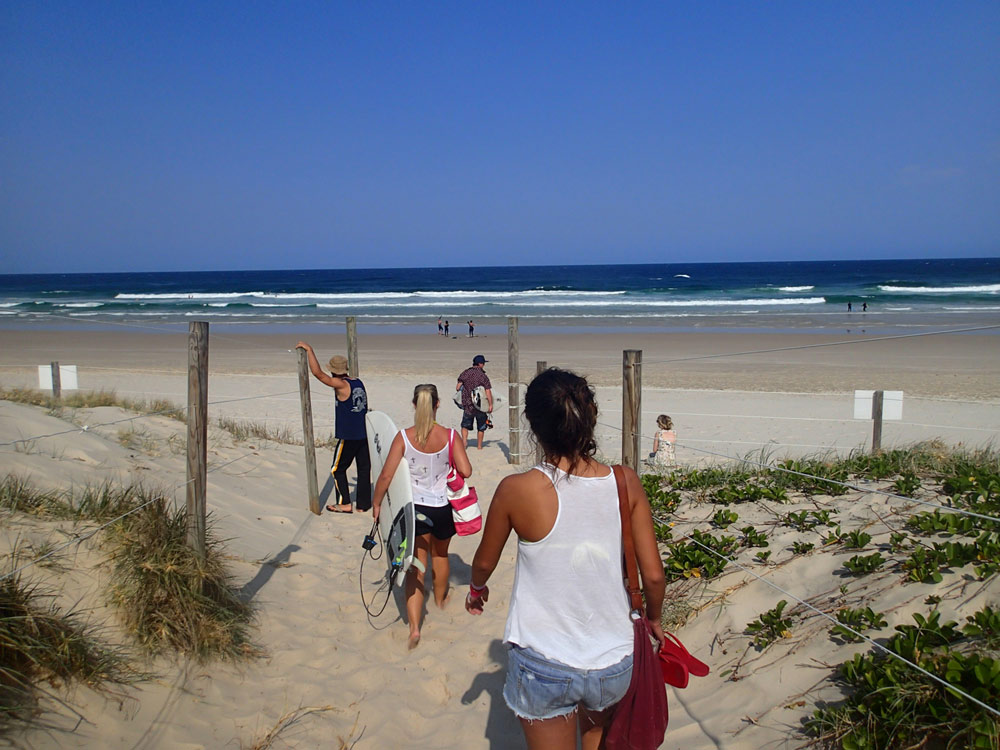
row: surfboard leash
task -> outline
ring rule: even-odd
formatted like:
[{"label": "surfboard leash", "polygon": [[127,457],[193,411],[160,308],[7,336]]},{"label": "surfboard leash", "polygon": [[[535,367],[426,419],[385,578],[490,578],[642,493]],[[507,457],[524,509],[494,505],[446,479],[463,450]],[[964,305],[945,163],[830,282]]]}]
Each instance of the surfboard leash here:
[{"label": "surfboard leash", "polygon": [[[383,589],[387,587],[385,600],[378,612],[372,612],[372,605],[365,599],[364,590],[364,578],[363,573],[365,561],[369,559],[377,561],[381,559],[385,549],[384,539],[382,540],[378,522],[375,521],[371,529],[362,542],[363,552],[359,573],[359,587],[362,603],[369,617],[378,617],[384,612],[392,593],[392,583],[395,576],[395,570],[390,572],[372,595],[372,604]],[[374,554],[377,548],[378,553]]]}]

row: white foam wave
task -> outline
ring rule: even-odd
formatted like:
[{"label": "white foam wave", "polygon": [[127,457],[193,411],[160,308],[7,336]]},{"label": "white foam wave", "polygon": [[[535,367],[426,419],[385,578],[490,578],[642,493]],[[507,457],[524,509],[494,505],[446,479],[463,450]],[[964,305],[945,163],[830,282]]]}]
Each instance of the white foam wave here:
[{"label": "white foam wave", "polygon": [[93,308],[102,306],[104,304],[100,302],[83,302],[79,303],[55,303],[55,307],[76,308]]},{"label": "white foam wave", "polygon": [[466,299],[487,299],[508,300],[543,296],[548,297],[588,298],[624,295],[625,290],[595,291],[551,290],[536,290],[498,292],[494,291],[462,290],[419,291],[409,292],[304,293],[267,293],[259,291],[205,293],[201,292],[183,293],[155,293],[143,294],[121,293],[115,295],[115,299],[124,300],[152,300],[171,301],[191,299],[196,300],[229,300],[242,298],[274,300],[326,300],[361,301],[370,300],[439,298],[443,300]]},{"label": "white foam wave", "polygon": [[141,294],[121,293],[115,295],[114,299],[125,300],[173,300],[194,299],[198,300],[217,299],[230,299],[248,296],[265,296],[264,292],[254,292],[242,293],[238,292],[226,293],[220,292],[218,293],[145,293]]},{"label": "white foam wave", "polygon": [[20,302],[2,302],[4,303],[0,303],[0,308],[8,308],[15,307],[21,304]]},{"label": "white foam wave", "polygon": [[952,307],[944,306],[943,310],[952,311],[972,312],[987,311],[996,311],[1000,310],[1000,306],[977,306],[969,305],[971,306]]},{"label": "white foam wave", "polygon": [[[583,308],[630,308],[634,309],[678,307],[732,307],[755,306],[782,306],[824,304],[827,300],[823,297],[807,297],[786,299],[726,299],[706,300],[688,299],[684,300],[674,299],[663,300],[651,299],[596,300],[586,301],[551,301],[517,302],[518,308],[558,308],[562,309]],[[351,308],[369,307],[381,309],[394,308],[408,309],[413,308],[428,308],[441,309],[441,302],[380,303],[372,302],[366,305],[354,304]],[[489,300],[473,300],[460,303],[463,308],[486,306],[492,304]],[[318,303],[316,307],[326,309],[343,309],[346,305],[340,304]]]},{"label": "white foam wave", "polygon": [[880,291],[895,293],[912,293],[916,294],[929,293],[941,294],[958,293],[996,293],[1000,292],[1000,284],[988,284],[984,285],[961,286],[939,287],[911,287],[888,285],[879,285]]},{"label": "white foam wave", "polygon": [[810,291],[816,288],[814,285],[804,285],[802,286],[788,286],[778,287],[778,291],[789,292],[799,292]]},{"label": "white foam wave", "polygon": [[219,307],[223,308],[228,306],[230,304],[226,302],[216,302],[214,303],[208,303],[210,307]]},{"label": "white foam wave", "polygon": [[885,307],[884,309],[887,311],[910,311],[914,308],[910,307]]}]

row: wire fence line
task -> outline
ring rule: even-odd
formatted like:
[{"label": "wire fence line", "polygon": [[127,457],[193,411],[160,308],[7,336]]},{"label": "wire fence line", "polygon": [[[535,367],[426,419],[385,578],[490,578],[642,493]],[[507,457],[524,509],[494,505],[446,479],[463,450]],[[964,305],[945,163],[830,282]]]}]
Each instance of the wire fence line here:
[{"label": "wire fence line", "polygon": [[[827,417],[801,417],[766,414],[745,414],[698,412],[688,412],[671,410],[671,416],[720,418],[729,419],[752,419],[761,420],[828,423],[861,425],[869,423],[871,419],[866,419]],[[986,432],[1000,435],[1000,427],[994,428],[914,422],[900,420],[891,420],[896,425]],[[605,413],[621,413],[623,409],[610,407],[601,410]],[[641,415],[646,416],[657,414],[657,410],[643,410]],[[968,402],[980,405],[980,402]]]},{"label": "wire fence line", "polygon": [[[81,543],[91,538],[101,531],[163,498],[163,496],[171,494],[195,481],[194,477],[192,479],[181,482],[162,493],[104,523],[81,534],[76,534],[68,541],[37,557],[15,569],[0,576],[0,581],[8,579],[21,572],[70,547]],[[247,453],[207,470],[206,474],[212,473],[256,454],[252,452]]]},{"label": "wire fence line", "polygon": [[[1000,523],[1000,518],[907,496],[874,487],[863,487],[859,485],[790,469],[777,464],[771,464],[758,461],[747,456],[739,457],[699,448],[678,442],[676,447],[715,457],[750,465],[770,471],[785,473],[823,482],[866,494],[876,494],[912,503],[919,504],[954,513],[992,522]],[[621,428],[614,425],[598,422],[598,425],[622,432]]]},{"label": "wire fence line", "polygon": [[[93,428],[105,427],[152,417],[172,414],[186,410],[186,406],[177,406],[153,412],[144,413],[105,422],[86,425],[62,431],[23,438],[14,441],[0,442],[0,447],[4,447],[54,437],[81,432],[86,432]],[[262,399],[269,399],[275,396],[282,396],[299,391],[289,391],[276,394],[222,399],[208,402],[208,406],[213,406]],[[101,408],[99,407],[76,407],[80,408]]]},{"label": "wire fence line", "polygon": [[[732,564],[739,569],[793,600],[805,608],[843,628],[887,655],[898,660],[940,684],[950,691],[988,711],[996,716],[1000,716],[1000,710],[972,696],[959,687],[943,679],[885,647],[866,635],[841,622],[829,614],[821,610],[780,586],[739,563],[733,558],[723,554],[688,535],[684,535],[681,539],[686,539],[717,558]],[[665,525],[669,522],[654,515],[655,520]]]},{"label": "wire fence line", "polygon": [[636,366],[663,364],[740,356],[843,346],[885,341],[916,338],[939,335],[954,334],[1000,329],[1000,324],[973,327],[882,336],[831,342],[824,342],[754,350],[748,350],[736,352],[686,356],[661,360],[650,360],[636,363]]}]

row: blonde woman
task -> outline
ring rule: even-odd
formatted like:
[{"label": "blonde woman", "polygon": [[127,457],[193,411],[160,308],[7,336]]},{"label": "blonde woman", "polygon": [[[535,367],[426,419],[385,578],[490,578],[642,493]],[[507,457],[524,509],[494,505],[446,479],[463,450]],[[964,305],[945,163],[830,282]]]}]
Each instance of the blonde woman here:
[{"label": "blonde woman", "polygon": [[675,451],[676,434],[673,428],[672,420],[668,415],[660,414],[657,419],[658,430],[654,436],[652,461],[655,465],[664,466],[672,466],[676,464]]},{"label": "blonde woman", "polygon": [[[424,568],[432,572],[435,604],[442,609],[446,604],[449,588],[449,574],[448,549],[451,538],[456,532],[447,496],[446,479],[449,469],[449,445],[454,464],[459,474],[467,479],[472,474],[472,469],[463,440],[455,440],[455,431],[438,425],[435,419],[440,400],[434,384],[422,384],[415,387],[412,403],[415,410],[414,425],[399,432],[394,438],[382,470],[375,484],[373,502],[373,515],[376,520],[389,485],[401,460],[405,460],[408,465],[415,508],[417,514],[415,555]],[[406,580],[406,608],[410,631],[408,646],[411,650],[418,645],[425,598],[425,574],[415,566],[409,570]]]}]

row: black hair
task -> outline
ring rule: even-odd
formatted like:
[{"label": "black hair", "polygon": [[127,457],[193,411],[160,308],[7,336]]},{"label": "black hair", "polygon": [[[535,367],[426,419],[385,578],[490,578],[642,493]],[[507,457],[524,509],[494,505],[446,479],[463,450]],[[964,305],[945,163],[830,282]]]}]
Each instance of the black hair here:
[{"label": "black hair", "polygon": [[572,372],[555,368],[549,368],[536,376],[528,386],[525,396],[525,414],[536,440],[548,462],[554,464],[564,457],[570,460],[570,473],[582,461],[587,461],[596,454],[597,446],[594,436],[598,411],[595,394],[586,379]]}]

